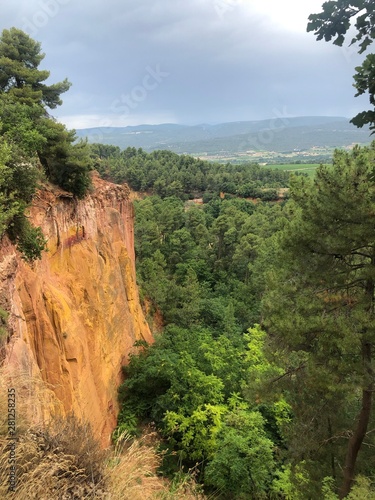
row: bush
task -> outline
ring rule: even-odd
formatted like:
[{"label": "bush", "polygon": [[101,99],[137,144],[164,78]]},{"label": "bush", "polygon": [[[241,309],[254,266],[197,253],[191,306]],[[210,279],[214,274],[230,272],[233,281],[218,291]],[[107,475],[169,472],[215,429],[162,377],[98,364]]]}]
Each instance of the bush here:
[{"label": "bush", "polygon": [[30,262],[40,258],[42,253],[46,248],[46,241],[40,227],[34,227],[24,214],[18,214],[13,220],[8,229],[8,234],[12,242],[16,244],[24,259]]},{"label": "bush", "polygon": [[227,498],[266,498],[268,489],[270,485],[275,466],[273,455],[274,444],[266,435],[264,428],[264,421],[260,412],[243,410],[234,410],[227,415],[224,425],[218,436],[218,449],[214,457],[205,469],[205,484],[215,486]]}]

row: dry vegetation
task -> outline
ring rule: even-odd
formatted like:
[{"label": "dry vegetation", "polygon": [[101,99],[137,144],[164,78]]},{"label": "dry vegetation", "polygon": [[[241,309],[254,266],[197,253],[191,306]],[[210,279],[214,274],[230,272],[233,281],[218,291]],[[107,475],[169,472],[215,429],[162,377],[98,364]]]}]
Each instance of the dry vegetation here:
[{"label": "dry vegetation", "polygon": [[[0,498],[14,500],[36,499],[40,500],[73,499],[142,500],[153,499],[167,500],[180,499],[190,500],[203,498],[192,479],[187,479],[174,486],[156,474],[161,457],[155,450],[156,434],[150,431],[137,441],[124,434],[118,441],[116,447],[110,450],[103,451],[93,437],[90,427],[80,422],[73,416],[63,419],[55,416],[50,422],[36,425],[21,416],[27,414],[23,398],[18,397],[17,406],[17,432],[16,449],[17,483],[15,492],[8,492],[10,444],[7,419],[7,385],[4,376],[0,375]],[[25,385],[12,381],[13,386],[18,384],[17,391],[25,390]],[[33,408],[32,399],[29,394],[27,406]],[[35,408],[39,406],[39,402],[34,400]]]}]

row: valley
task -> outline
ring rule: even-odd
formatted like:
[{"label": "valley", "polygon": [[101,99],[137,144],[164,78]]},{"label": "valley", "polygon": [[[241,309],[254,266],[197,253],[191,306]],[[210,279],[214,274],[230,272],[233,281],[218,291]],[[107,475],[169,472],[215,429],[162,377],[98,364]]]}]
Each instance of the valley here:
[{"label": "valley", "polygon": [[130,126],[126,127],[107,127],[76,130],[79,138],[87,138],[89,142],[115,145],[124,149],[128,147],[141,148],[147,152],[161,149],[213,161],[238,163],[247,162],[268,163],[318,163],[330,161],[335,148],[350,150],[356,144],[369,144],[371,137],[367,127],[359,129],[349,123],[349,119],[338,117],[315,116],[307,117],[274,118],[267,120],[224,123],[215,125],[200,125],[190,126],[171,124]]}]

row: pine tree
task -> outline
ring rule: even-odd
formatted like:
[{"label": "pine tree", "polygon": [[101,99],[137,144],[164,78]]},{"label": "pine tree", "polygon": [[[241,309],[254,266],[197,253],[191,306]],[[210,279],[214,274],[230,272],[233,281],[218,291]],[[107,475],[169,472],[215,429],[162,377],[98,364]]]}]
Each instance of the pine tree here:
[{"label": "pine tree", "polygon": [[91,183],[89,173],[91,166],[90,152],[85,142],[75,143],[76,139],[75,132],[67,130],[65,126],[55,121],[49,114],[49,109],[53,109],[62,104],[61,95],[71,87],[67,79],[52,85],[48,85],[44,83],[51,73],[46,70],[40,70],[39,66],[44,57],[40,43],[35,41],[22,31],[16,28],[3,31],[0,37],[0,109],[2,122],[0,131],[10,143],[14,144],[23,160],[21,164],[30,163],[31,158],[38,158],[49,180],[70,191],[80,199],[87,193]]},{"label": "pine tree", "polygon": [[278,251],[268,277],[268,288],[263,301],[264,322],[269,332],[273,350],[284,365],[285,373],[278,381],[288,393],[294,412],[294,440],[289,453],[295,458],[312,464],[312,477],[316,483],[328,474],[340,480],[342,469],[340,496],[345,497],[349,492],[354,478],[356,464],[362,474],[366,472],[366,450],[362,447],[368,430],[373,402],[374,378],[373,364],[375,336],[374,297],[375,271],[375,188],[373,178],[375,144],[369,148],[355,147],[351,153],[336,150],[332,167],[320,166],[313,181],[303,178],[296,178],[291,189],[293,220],[281,233]]},{"label": "pine tree", "polygon": [[62,104],[60,94],[68,90],[71,85],[66,78],[63,82],[50,85],[43,83],[50,75],[50,71],[37,69],[45,56],[41,51],[41,47],[40,43],[33,40],[23,31],[13,27],[8,30],[3,30],[0,40],[0,92],[4,92],[10,94],[20,102],[31,105],[36,103],[53,109]]}]

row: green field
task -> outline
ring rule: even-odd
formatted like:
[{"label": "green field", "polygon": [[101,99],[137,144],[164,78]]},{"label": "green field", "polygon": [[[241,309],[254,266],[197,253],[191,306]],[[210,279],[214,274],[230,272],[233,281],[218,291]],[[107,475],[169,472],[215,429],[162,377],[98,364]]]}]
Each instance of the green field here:
[{"label": "green field", "polygon": [[319,165],[320,164],[267,164],[266,166],[267,168],[284,170],[285,171],[294,171],[309,174],[307,175],[312,176]]}]

